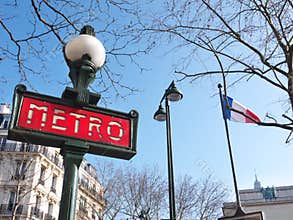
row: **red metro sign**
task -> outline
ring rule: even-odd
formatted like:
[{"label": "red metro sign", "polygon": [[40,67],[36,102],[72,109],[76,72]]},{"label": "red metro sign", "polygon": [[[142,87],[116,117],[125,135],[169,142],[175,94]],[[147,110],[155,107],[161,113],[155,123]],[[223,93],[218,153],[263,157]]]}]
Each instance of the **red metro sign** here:
[{"label": "red metro sign", "polygon": [[129,135],[130,127],[130,122],[129,120],[111,116],[75,108],[60,105],[35,99],[24,97],[21,107],[19,117],[17,124],[18,128],[31,129],[37,131],[70,137],[78,138],[80,139],[105,143],[127,148],[129,146],[130,134]]},{"label": "red metro sign", "polygon": [[14,104],[12,121],[10,126],[9,137],[15,140],[25,141],[27,138],[30,143],[42,144],[50,146],[61,147],[63,143],[69,140],[77,140],[86,142],[90,147],[89,153],[97,154],[120,158],[129,159],[136,153],[136,142],[138,113],[134,110],[129,113],[123,113],[107,109],[95,107],[77,107],[61,99],[30,92],[26,92],[20,93],[16,91],[16,103]]}]

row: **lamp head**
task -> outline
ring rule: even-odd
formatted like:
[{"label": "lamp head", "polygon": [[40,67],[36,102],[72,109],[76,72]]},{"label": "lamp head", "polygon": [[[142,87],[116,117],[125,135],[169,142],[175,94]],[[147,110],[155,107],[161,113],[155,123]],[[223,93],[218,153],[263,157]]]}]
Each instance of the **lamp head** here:
[{"label": "lamp head", "polygon": [[70,69],[69,76],[71,80],[73,85],[73,89],[67,88],[66,89],[63,95],[63,97],[75,99],[76,104],[80,105],[84,105],[96,103],[100,99],[100,94],[93,95],[89,92],[88,88],[91,83],[95,80],[96,72],[102,67],[105,62],[106,53],[103,45],[95,36],[94,28],[86,24],[82,29],[79,35],[75,37],[68,42],[63,49],[65,59]]},{"label": "lamp head", "polygon": [[168,99],[168,100],[173,101],[178,101],[182,99],[183,98],[183,94],[178,89],[175,84],[173,80],[169,87],[166,91],[165,93],[165,97],[169,98]]},{"label": "lamp head", "polygon": [[95,65],[96,70],[100,69],[103,65],[105,63],[106,53],[103,44],[95,37],[94,28],[88,25],[83,27],[79,35],[70,40],[65,46],[64,50],[64,54],[66,59],[68,63],[72,63],[82,59],[86,55],[90,61]]},{"label": "lamp head", "polygon": [[165,121],[167,116],[166,117],[166,112],[162,105],[161,103],[158,109],[155,113],[153,117],[155,120],[160,121]]}]

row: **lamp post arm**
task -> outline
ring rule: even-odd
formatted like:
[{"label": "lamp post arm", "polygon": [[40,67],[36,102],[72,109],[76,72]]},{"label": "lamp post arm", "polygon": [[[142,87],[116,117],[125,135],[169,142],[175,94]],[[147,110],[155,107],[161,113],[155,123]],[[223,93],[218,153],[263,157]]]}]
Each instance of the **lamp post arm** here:
[{"label": "lamp post arm", "polygon": [[166,90],[160,101],[160,106],[164,100],[167,99],[166,96],[166,91],[168,90]]},{"label": "lamp post arm", "polygon": [[165,91],[165,92],[160,101],[160,104],[162,104],[162,103],[166,97],[167,91],[169,91],[174,85],[174,80],[173,80]]}]

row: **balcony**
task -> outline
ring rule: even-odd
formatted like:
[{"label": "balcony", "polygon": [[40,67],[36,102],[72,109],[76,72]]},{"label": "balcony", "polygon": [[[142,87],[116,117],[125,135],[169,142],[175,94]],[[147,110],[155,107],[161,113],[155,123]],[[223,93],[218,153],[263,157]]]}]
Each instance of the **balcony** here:
[{"label": "balcony", "polygon": [[89,186],[89,184],[85,181],[81,179],[79,179],[79,181],[80,187],[93,197],[101,203],[104,203],[105,201],[104,197],[94,188]]},{"label": "balcony", "polygon": [[17,151],[17,144],[15,143],[8,143],[4,145],[1,145],[0,147],[0,151],[8,152],[12,152],[19,151],[18,149]]},{"label": "balcony", "polygon": [[42,213],[39,208],[35,207],[32,207],[31,210],[31,216],[41,219],[43,219],[44,213],[43,215],[43,211]]},{"label": "balcony", "polygon": [[44,220],[56,220],[56,218],[49,214],[45,214]]},{"label": "balcony", "polygon": [[25,175],[23,174],[24,175],[17,174],[15,175],[13,175],[11,176],[11,180],[15,180],[19,181],[20,180],[24,180],[25,179]]},{"label": "balcony", "polygon": [[88,215],[88,211],[86,207],[84,206],[86,205],[79,205],[78,213],[79,212],[80,212],[84,215]]},{"label": "balcony", "polygon": [[82,187],[83,188],[87,190],[89,190],[89,184],[85,181],[82,179],[81,178],[79,182]]},{"label": "balcony", "polygon": [[[15,207],[15,204],[11,204],[13,203],[9,204],[0,204],[0,215],[12,215]],[[19,205],[16,210],[16,214],[18,215],[22,214],[23,209],[23,205]]]},{"label": "balcony", "polygon": [[86,163],[82,163],[81,166],[81,168],[85,170],[88,174],[96,180],[98,181],[97,171],[96,170],[91,164]]},{"label": "balcony", "polygon": [[8,130],[6,129],[0,128],[0,137],[7,137],[8,135]]}]

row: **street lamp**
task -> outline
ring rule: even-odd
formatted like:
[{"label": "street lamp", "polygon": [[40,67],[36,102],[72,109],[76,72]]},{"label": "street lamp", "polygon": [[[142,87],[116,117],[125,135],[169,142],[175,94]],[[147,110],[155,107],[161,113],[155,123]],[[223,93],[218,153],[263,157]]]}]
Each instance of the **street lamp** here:
[{"label": "street lamp", "polygon": [[95,37],[95,33],[93,27],[87,25],[82,28],[79,36],[77,36],[72,39],[65,45],[64,50],[64,55],[66,62],[70,69],[69,76],[72,82],[74,88],[67,87],[63,94],[63,98],[68,99],[74,99],[76,104],[81,105],[85,105],[89,104],[96,105],[100,98],[100,94],[93,93],[89,92],[88,87],[94,80],[96,72],[102,67],[105,61],[106,54],[105,53],[105,49],[101,42]]},{"label": "street lamp", "polygon": [[[181,100],[183,98],[183,94],[176,88],[174,81],[173,80],[167,89],[166,89],[164,94],[160,102],[159,108],[158,109],[155,113],[153,118],[158,121],[166,121],[167,144],[167,148],[168,168],[168,173],[169,195],[169,202],[170,220],[176,220],[175,198],[174,187],[173,161],[172,156],[171,130],[170,116],[169,101],[173,101],[173,102]],[[163,108],[162,103],[164,99],[165,101],[165,109]]]},{"label": "street lamp", "polygon": [[9,140],[24,141],[31,143],[61,148],[61,155],[63,156],[64,170],[64,174],[62,192],[59,213],[59,220],[74,220],[75,218],[78,182],[78,171],[84,155],[88,153],[130,160],[136,153],[138,114],[135,110],[125,113],[115,110],[97,107],[96,105],[101,95],[88,91],[89,84],[95,79],[96,72],[101,68],[105,61],[105,50],[103,46],[94,36],[94,29],[90,26],[86,26],[82,28],[80,35],[74,38],[67,43],[63,50],[65,59],[70,69],[69,74],[73,87],[67,87],[60,98],[40,94],[33,92],[27,91],[25,85],[16,85],[13,100],[13,111],[9,127],[8,136]]}]

